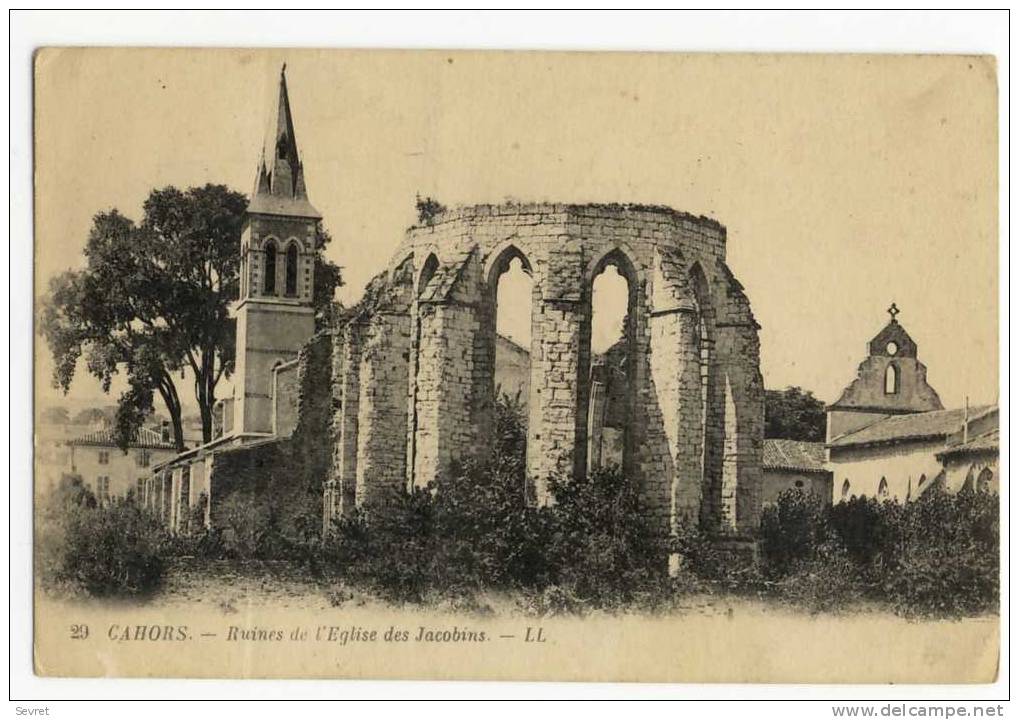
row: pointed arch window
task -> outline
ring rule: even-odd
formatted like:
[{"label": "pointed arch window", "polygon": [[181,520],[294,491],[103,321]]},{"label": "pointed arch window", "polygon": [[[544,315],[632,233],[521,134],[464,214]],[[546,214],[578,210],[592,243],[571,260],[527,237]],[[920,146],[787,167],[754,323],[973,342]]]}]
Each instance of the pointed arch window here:
[{"label": "pointed arch window", "polygon": [[297,297],[298,257],[297,244],[292,242],[287,249],[285,259],[285,295],[288,297]]},{"label": "pointed arch window", "polygon": [[851,486],[850,482],[847,477],[842,485],[841,494],[842,500],[848,500],[850,496],[850,492]]},{"label": "pointed arch window", "polygon": [[881,500],[887,499],[889,495],[888,483],[885,477],[882,476],[878,488],[878,498]]},{"label": "pointed arch window", "polygon": [[276,295],[276,289],[277,248],[275,242],[271,240],[266,243],[264,250],[264,284],[263,286],[265,295]]},{"label": "pointed arch window", "polygon": [[885,373],[885,394],[888,395],[898,394],[899,390],[899,369],[895,363],[890,363],[887,367]]}]

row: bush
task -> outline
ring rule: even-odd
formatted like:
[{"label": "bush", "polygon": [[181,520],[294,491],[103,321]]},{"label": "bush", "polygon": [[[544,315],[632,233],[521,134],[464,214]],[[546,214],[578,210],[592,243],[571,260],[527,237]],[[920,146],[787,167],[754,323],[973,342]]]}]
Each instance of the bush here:
[{"label": "bush", "polygon": [[339,522],[326,549],[327,557],[349,580],[391,600],[419,602],[434,594],[463,600],[487,588],[506,588],[539,584],[546,574],[540,543],[540,520],[527,502],[522,409],[519,399],[502,396],[497,404],[495,447],[487,461],[469,463],[429,487],[395,493],[382,508],[360,510]]},{"label": "bush", "polygon": [[655,605],[668,586],[666,571],[666,548],[641,506],[638,488],[614,466],[593,472],[587,478],[550,478],[550,490],[555,503],[541,511],[548,535],[545,547],[552,578],[564,593],[592,607],[616,607],[630,604]]},{"label": "bush", "polygon": [[844,607],[864,600],[885,604],[901,615],[955,616],[996,610],[999,592],[998,519],[998,496],[987,493],[964,492],[954,495],[934,486],[916,501],[904,504],[861,497],[826,508],[798,490],[784,492],[762,517],[761,542],[763,573],[774,581],[774,589],[783,597],[818,610]]},{"label": "bush", "polygon": [[43,508],[39,531],[38,575],[45,587],[72,593],[82,593],[94,596],[127,596],[145,594],[155,589],[162,579],[167,536],[156,520],[134,502],[120,501],[101,507],[77,477],[65,480]]},{"label": "bush", "polygon": [[820,497],[797,489],[790,489],[782,492],[774,505],[765,508],[761,518],[760,541],[760,550],[765,571],[768,576],[782,576],[788,573],[793,565],[813,558],[819,545],[824,542],[825,525],[823,516],[825,505]]},{"label": "bush", "polygon": [[524,591],[526,605],[541,612],[588,607],[606,607],[633,602],[654,604],[666,582],[664,552],[640,507],[637,489],[614,467],[580,479],[550,478],[552,505],[538,509],[527,497],[523,411],[519,399],[503,395],[497,404],[496,442],[488,459],[467,464],[427,488],[393,496],[383,511],[360,511],[338,523],[325,553],[346,579],[391,600],[419,602],[437,595],[463,603],[490,589]]},{"label": "bush", "polygon": [[899,551],[888,559],[882,590],[898,613],[909,615],[957,616],[998,610],[999,586],[999,496],[984,492],[964,492],[952,495],[936,487],[923,495],[920,500],[907,506],[897,529],[900,537]]}]

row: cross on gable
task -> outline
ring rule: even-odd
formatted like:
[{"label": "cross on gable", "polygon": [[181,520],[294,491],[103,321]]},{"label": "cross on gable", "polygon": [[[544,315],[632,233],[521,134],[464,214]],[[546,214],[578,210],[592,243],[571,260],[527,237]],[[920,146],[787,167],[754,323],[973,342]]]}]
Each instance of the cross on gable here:
[{"label": "cross on gable", "polygon": [[893,302],[887,311],[891,317],[892,321],[896,321],[896,317],[900,312],[895,303]]}]

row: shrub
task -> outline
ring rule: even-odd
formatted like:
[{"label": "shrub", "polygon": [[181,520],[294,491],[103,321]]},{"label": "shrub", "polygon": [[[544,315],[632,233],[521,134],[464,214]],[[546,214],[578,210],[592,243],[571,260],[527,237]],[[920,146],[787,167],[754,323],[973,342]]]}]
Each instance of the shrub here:
[{"label": "shrub", "polygon": [[362,510],[339,522],[325,552],[333,565],[350,581],[391,600],[419,602],[437,594],[463,604],[486,590],[523,590],[528,597],[524,604],[543,612],[564,608],[605,607],[632,602],[654,605],[664,594],[664,551],[641,508],[637,488],[614,467],[579,479],[551,478],[548,483],[555,502],[539,510],[528,498],[524,447],[525,427],[520,399],[502,395],[497,404],[495,443],[487,460],[468,463],[426,488],[394,495],[383,508]]},{"label": "shrub", "polygon": [[666,548],[641,505],[638,487],[622,474],[617,465],[577,478],[551,478],[549,485],[555,503],[542,511],[548,535],[545,548],[552,577],[564,592],[593,607],[613,607],[632,603],[655,604],[667,586],[666,567]]},{"label": "shrub", "polygon": [[955,616],[996,610],[999,592],[998,497],[988,493],[964,492],[952,496],[939,487],[933,487],[916,501],[904,504],[859,497],[824,509],[800,491],[783,492],[775,506],[767,508],[762,518],[761,546],[764,572],[774,583],[773,590],[783,597],[818,610],[830,610],[866,600],[884,604],[903,615]]},{"label": "shrub", "polygon": [[43,509],[40,527],[39,578],[47,588],[98,596],[139,595],[150,592],[158,586],[163,576],[166,535],[155,519],[133,502],[117,501],[105,506],[98,506],[90,492],[75,478],[62,483]]},{"label": "shrub", "polygon": [[952,495],[935,486],[901,513],[898,530],[901,540],[898,552],[888,560],[881,589],[898,613],[909,615],[953,616],[997,611],[999,594],[999,502],[997,495],[984,492],[964,492]]},{"label": "shrub", "polygon": [[782,492],[774,505],[767,507],[762,514],[760,534],[760,550],[765,573],[770,576],[782,576],[789,572],[793,565],[813,558],[819,545],[824,542],[824,504],[820,497],[794,488]]}]

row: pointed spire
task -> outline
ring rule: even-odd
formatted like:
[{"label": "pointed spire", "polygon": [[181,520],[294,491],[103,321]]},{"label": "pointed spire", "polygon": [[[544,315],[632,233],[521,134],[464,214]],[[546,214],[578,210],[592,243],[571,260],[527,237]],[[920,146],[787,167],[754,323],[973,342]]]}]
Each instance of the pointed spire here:
[{"label": "pointed spire", "polygon": [[283,214],[319,217],[308,201],[307,191],[297,144],[286,79],[286,62],[280,69],[278,99],[263,146],[251,206],[254,212],[258,208],[276,208],[275,214]]}]

